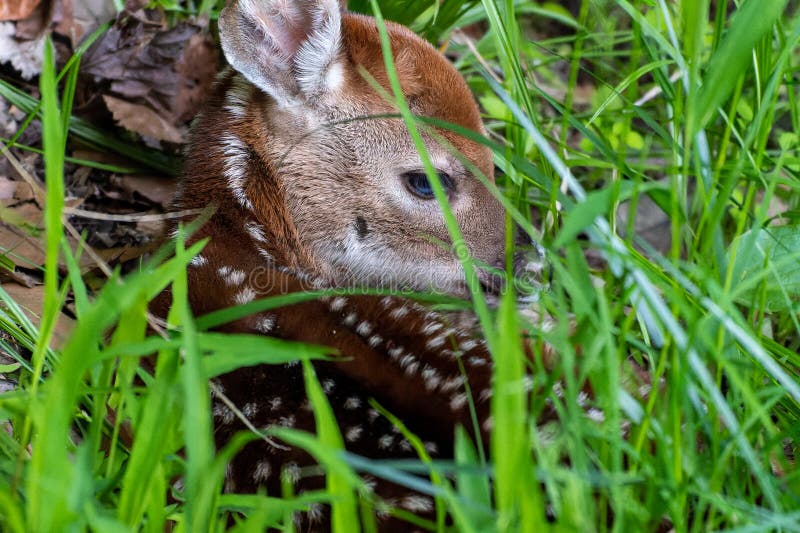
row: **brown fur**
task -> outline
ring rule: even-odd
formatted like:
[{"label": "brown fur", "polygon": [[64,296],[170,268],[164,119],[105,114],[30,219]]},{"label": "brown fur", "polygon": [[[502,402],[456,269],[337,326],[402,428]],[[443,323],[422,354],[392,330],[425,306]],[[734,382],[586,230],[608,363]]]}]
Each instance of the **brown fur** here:
[{"label": "brown fur", "polygon": [[[221,38],[230,62],[257,82],[253,84],[232,68],[221,75],[205,111],[195,122],[175,209],[216,207],[214,215],[190,240],[211,239],[188,273],[191,308],[196,316],[256,298],[322,286],[378,286],[421,289],[435,288],[453,294],[466,295],[463,270],[447,244],[451,241],[437,203],[412,197],[399,181],[401,172],[421,169],[419,158],[402,119],[367,117],[396,112],[366,81],[357,68],[362,66],[383,87],[389,89],[375,21],[367,16],[341,14],[341,45],[335,57],[322,59],[326,69],[341,68],[340,77],[330,74],[332,90],[324,90],[326,81],[295,79],[297,72],[274,58],[297,52],[298,28],[259,18],[272,16],[266,6],[247,0],[227,8],[220,17]],[[491,359],[484,343],[465,331],[450,327],[445,318],[409,301],[390,297],[351,296],[304,303],[245,318],[219,329],[231,332],[255,332],[334,348],[343,358],[313,365],[328,395],[349,450],[371,458],[416,456],[390,423],[368,407],[371,397],[402,419],[436,454],[450,455],[455,425],[473,428],[467,389],[471,392],[480,426],[475,437],[488,444]],[[479,112],[464,80],[434,48],[400,25],[387,25],[402,85],[414,114],[445,120],[476,132],[483,132]],[[243,368],[221,378],[218,384],[255,426],[286,425],[313,431],[314,421],[306,401],[300,365],[276,367]],[[489,265],[504,263],[504,214],[501,206],[456,157],[425,133],[425,141],[439,170],[448,172],[457,186],[449,199],[471,254]],[[270,494],[280,494],[280,469],[293,464],[304,466],[315,464],[306,453],[256,442],[235,458],[228,481],[228,490],[253,491],[264,485]],[[490,179],[493,171],[491,152],[446,130],[438,133]],[[405,489],[381,481],[375,492],[402,507],[431,516]],[[222,444],[243,427],[222,404],[217,404],[217,441]],[[297,20],[307,25],[319,15],[315,10],[326,1],[297,1]],[[321,487],[322,477],[298,478],[295,489],[301,491]],[[165,291],[152,307],[157,314],[166,317],[170,295]],[[324,529],[325,521],[308,520],[310,529]],[[387,519],[380,528],[390,531],[399,524]],[[303,94],[304,82],[315,93]]]}]

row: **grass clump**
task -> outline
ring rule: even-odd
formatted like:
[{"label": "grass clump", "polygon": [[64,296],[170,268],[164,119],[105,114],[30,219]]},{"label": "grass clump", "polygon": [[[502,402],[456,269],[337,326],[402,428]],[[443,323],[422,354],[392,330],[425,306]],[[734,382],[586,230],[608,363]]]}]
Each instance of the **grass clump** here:
[{"label": "grass clump", "polygon": [[[276,435],[309,450],[330,472],[325,491],[283,498],[222,493],[225,463],[246,441],[273,436],[243,435],[219,452],[213,448],[208,378],[236,367],[236,346],[264,348],[247,365],[322,357],[325,349],[264,338],[238,338],[208,332],[223,316],[191,317],[186,298],[185,267],[203,243],[151,261],[129,276],[115,275],[90,299],[72,252],[62,244],[63,159],[67,135],[81,136],[80,123],[69,119],[69,75],[58,106],[56,75],[49,54],[41,80],[41,104],[26,100],[30,111],[41,111],[47,167],[47,259],[44,276],[47,299],[38,328],[0,288],[0,347],[18,360],[19,388],[0,394],[0,419],[10,422],[0,438],[0,525],[10,531],[87,529],[103,531],[223,530],[233,522],[238,530],[292,529],[291,512],[318,502],[331,503],[336,531],[371,530],[373,506],[354,471],[371,473],[437,496],[438,521],[416,525],[443,531],[451,521],[460,530],[659,531],[796,531],[800,520],[800,472],[795,462],[800,431],[800,342],[799,107],[794,88],[800,18],[788,1],[746,0],[735,9],[725,1],[575,1],[571,12],[549,3],[485,1],[406,4],[389,0],[353,5],[368,12],[375,8],[431,37],[453,36],[450,52],[484,108],[504,202],[512,219],[535,232],[551,259],[552,283],[536,305],[556,326],[531,321],[508,295],[495,311],[478,302],[475,308],[496,360],[492,448],[488,456],[458,432],[454,462],[381,463],[341,453],[342,440],[310,365],[305,376],[320,430],[317,437],[283,430]],[[519,385],[526,369],[520,330],[537,350],[546,342],[560,354],[554,371],[532,370],[535,395]],[[173,289],[172,331],[148,333],[146,303],[169,284]],[[68,290],[74,294],[77,321],[74,332],[60,350],[50,349],[51,329]],[[623,370],[632,359],[649,372],[652,391],[642,399]],[[547,403],[553,405],[559,420],[540,426],[536,418]],[[314,294],[253,303],[243,313]],[[426,121],[402,114],[411,128],[426,128]],[[67,263],[68,276],[58,277],[58,257]],[[158,352],[157,363],[141,365],[141,357]],[[588,384],[595,394],[587,401],[579,392]],[[551,390],[557,379],[564,379],[564,390]],[[432,172],[434,191],[444,196]]]}]

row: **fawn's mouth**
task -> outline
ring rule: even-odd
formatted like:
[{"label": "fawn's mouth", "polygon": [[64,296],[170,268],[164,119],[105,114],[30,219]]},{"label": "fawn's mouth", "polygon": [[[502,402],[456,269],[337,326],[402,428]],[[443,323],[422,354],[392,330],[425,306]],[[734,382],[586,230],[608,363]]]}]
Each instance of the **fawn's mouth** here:
[{"label": "fawn's mouth", "polygon": [[477,277],[489,305],[496,305],[503,294],[510,289],[514,291],[518,304],[532,303],[538,301],[540,292],[550,283],[551,272],[543,249],[535,243],[518,247],[514,254],[513,277],[509,279],[500,262],[493,266],[483,266],[476,269]]},{"label": "fawn's mouth", "polygon": [[500,270],[480,267],[476,272],[480,285],[484,293],[488,296],[492,296],[499,297],[502,293],[506,285],[505,275]]}]

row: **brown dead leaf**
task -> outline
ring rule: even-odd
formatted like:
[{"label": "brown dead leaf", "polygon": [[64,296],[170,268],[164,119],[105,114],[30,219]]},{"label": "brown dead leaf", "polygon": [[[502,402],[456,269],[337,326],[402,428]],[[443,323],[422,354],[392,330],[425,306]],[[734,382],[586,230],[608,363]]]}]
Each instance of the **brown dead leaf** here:
[{"label": "brown dead leaf", "polygon": [[38,5],[27,17],[16,22],[16,39],[24,41],[33,41],[43,39],[53,19],[54,5],[60,0],[45,0]]},{"label": "brown dead leaf", "polygon": [[[9,208],[3,208],[0,212],[0,255],[7,256],[17,267],[34,268],[43,266],[45,259],[45,240],[43,218],[43,214],[40,208],[33,202],[28,202]],[[79,266],[83,272],[96,267],[96,263],[89,254],[84,252],[80,255]],[[72,250],[76,250],[79,242],[68,234],[67,240]],[[65,270],[66,266],[62,259],[59,265],[60,269]]]},{"label": "brown dead leaf", "polygon": [[74,49],[79,44],[83,37],[89,34],[101,25],[114,18],[116,14],[114,3],[107,0],[56,0],[53,19],[55,23],[54,32],[68,37]]},{"label": "brown dead leaf", "polygon": [[[39,325],[41,311],[43,306],[44,298],[44,286],[24,287],[14,283],[5,283],[1,286],[22,309],[28,317],[35,325]],[[61,347],[68,337],[74,325],[74,320],[60,312],[53,334],[51,345],[55,348]]]},{"label": "brown dead leaf", "polygon": [[15,270],[9,270],[6,268],[0,267],[0,283],[13,282],[25,287],[33,287],[42,283],[40,281],[24,272]]},{"label": "brown dead leaf", "polygon": [[38,192],[33,186],[26,182],[17,182],[17,186],[14,192],[14,199],[16,203],[20,203],[30,201],[39,201]]},{"label": "brown dead leaf", "polygon": [[44,264],[45,255],[42,241],[16,227],[0,222],[0,253],[12,261],[15,265],[27,268],[35,268]]},{"label": "brown dead leaf", "polygon": [[177,98],[176,116],[178,121],[186,121],[191,120],[205,101],[217,71],[216,50],[214,44],[207,35],[199,33],[191,36],[182,56],[175,67],[182,78]]},{"label": "brown dead leaf", "polygon": [[169,203],[174,195],[177,184],[175,180],[162,177],[136,175],[116,176],[112,177],[112,184],[117,187],[125,193],[132,199],[137,195],[139,195],[155,205],[165,208]]},{"label": "brown dead leaf", "polygon": [[34,10],[42,0],[3,0],[0,4],[0,21],[16,21],[24,19],[31,15]]},{"label": "brown dead leaf", "polygon": [[158,140],[176,143],[182,143],[185,135],[177,128],[165,120],[157,113],[145,105],[132,103],[104,94],[103,99],[119,125],[129,130]]},{"label": "brown dead leaf", "polygon": [[146,254],[154,252],[158,247],[156,242],[152,241],[146,245],[135,247],[123,247],[103,249],[97,250],[98,255],[109,264],[122,264],[132,260],[140,258]]},{"label": "brown dead leaf", "polygon": [[18,182],[9,179],[5,177],[0,176],[0,203],[10,200],[14,199],[15,194],[18,184]]},{"label": "brown dead leaf", "polygon": [[[82,72],[92,77],[94,87],[84,88],[87,94],[102,93],[109,108],[115,107],[114,116],[124,126],[145,136],[177,143],[183,142],[184,123],[194,116],[209,93],[217,68],[217,53],[207,27],[183,22],[168,29],[163,13],[152,10],[141,10],[133,13],[123,12],[115,23],[85,54],[82,61]],[[150,112],[145,115],[142,107],[122,107],[119,101],[146,107]],[[109,106],[109,97],[114,98]]]}]

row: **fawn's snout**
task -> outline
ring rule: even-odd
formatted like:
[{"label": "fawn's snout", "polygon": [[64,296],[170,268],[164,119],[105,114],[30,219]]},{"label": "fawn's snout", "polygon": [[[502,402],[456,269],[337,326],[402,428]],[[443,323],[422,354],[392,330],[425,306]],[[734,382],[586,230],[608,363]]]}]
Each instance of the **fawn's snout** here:
[{"label": "fawn's snout", "polygon": [[492,264],[479,267],[477,271],[478,278],[485,293],[490,296],[495,297],[500,295],[506,290],[513,290],[519,302],[524,303],[536,300],[538,292],[549,283],[549,272],[544,248],[537,242],[529,237],[521,228],[517,228],[510,268],[511,276],[507,275],[507,264],[508,260],[505,255]]}]

